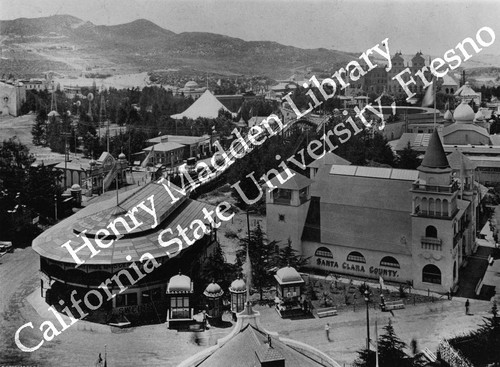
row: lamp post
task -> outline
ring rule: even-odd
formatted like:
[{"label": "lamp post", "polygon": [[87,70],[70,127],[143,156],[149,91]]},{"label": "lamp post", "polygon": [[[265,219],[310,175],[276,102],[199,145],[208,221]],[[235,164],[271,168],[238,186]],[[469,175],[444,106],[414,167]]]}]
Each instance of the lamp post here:
[{"label": "lamp post", "polygon": [[55,213],[55,220],[57,223],[57,194],[55,194],[54,197]]},{"label": "lamp post", "polygon": [[366,350],[369,351],[370,349],[370,335],[369,316],[369,308],[370,294],[368,290],[365,290],[364,294],[365,298],[366,308],[367,333],[366,346]]}]

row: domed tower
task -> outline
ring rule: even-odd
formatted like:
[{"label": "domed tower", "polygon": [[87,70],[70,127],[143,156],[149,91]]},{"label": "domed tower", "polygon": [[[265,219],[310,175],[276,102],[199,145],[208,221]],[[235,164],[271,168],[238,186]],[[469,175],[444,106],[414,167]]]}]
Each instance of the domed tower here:
[{"label": "domed tower", "polygon": [[224,292],[218,284],[213,281],[208,285],[203,293],[206,298],[207,304],[208,305],[207,310],[207,316],[216,323],[221,321],[222,313],[222,309],[221,304],[222,298],[221,298]]},{"label": "domed tower", "polygon": [[278,270],[275,276],[277,293],[276,308],[281,317],[285,317],[303,313],[303,308],[301,302],[301,287],[305,282],[295,268],[288,266]]},{"label": "domed tower", "polygon": [[458,281],[458,272],[461,238],[460,229],[460,220],[464,213],[465,202],[457,199],[459,191],[459,185],[452,175],[452,171],[439,136],[436,129],[430,139],[422,164],[418,167],[419,177],[413,184],[411,189],[413,202],[412,215],[412,253],[414,268],[414,288],[427,289],[439,292],[448,292]]},{"label": "domed tower", "polygon": [[167,314],[167,322],[169,328],[176,328],[191,323],[193,320],[193,309],[192,305],[193,287],[193,283],[189,277],[180,273],[171,278],[168,284],[166,293],[169,301],[169,308]]},{"label": "domed tower", "polygon": [[453,123],[453,116],[452,112],[448,109],[447,109],[443,117],[444,121],[444,126],[447,126]]},{"label": "domed tower", "polygon": [[489,134],[486,128],[476,123],[482,119],[482,115],[480,113],[476,115],[471,107],[464,98],[462,101],[455,110],[453,115],[455,122],[454,124],[448,125],[443,129],[443,140],[446,145],[490,145],[491,142]]},{"label": "domed tower", "polygon": [[231,311],[233,314],[233,318],[238,313],[243,311],[245,306],[246,298],[246,284],[244,280],[239,277],[231,283],[229,290],[231,294]]}]

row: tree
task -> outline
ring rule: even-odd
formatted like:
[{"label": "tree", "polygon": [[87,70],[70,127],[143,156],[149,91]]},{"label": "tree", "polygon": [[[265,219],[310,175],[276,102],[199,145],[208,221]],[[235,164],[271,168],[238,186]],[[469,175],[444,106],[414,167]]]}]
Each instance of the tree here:
[{"label": "tree", "polygon": [[33,126],[31,131],[32,135],[32,141],[34,145],[40,145],[45,146],[47,143],[47,114],[45,109],[40,109],[37,114],[37,116],[35,120],[35,124]]},{"label": "tree", "polygon": [[216,282],[220,285],[222,289],[228,289],[232,281],[235,279],[239,269],[237,265],[227,263],[223,252],[221,246],[217,241],[216,247],[214,251],[207,259],[202,266],[200,277],[204,282],[212,280]]},{"label": "tree", "polygon": [[[391,320],[389,318],[389,323],[384,327],[385,333],[379,337],[378,345],[379,357],[379,365],[385,367],[408,367],[413,365],[413,358],[409,357],[404,351],[406,344],[398,338],[394,331]],[[375,367],[375,352],[364,349],[359,351],[358,352],[358,359],[353,363],[357,367]]]},{"label": "tree", "polygon": [[256,228],[250,231],[250,239],[246,237],[240,239],[239,243],[241,248],[237,251],[236,255],[239,260],[243,262],[246,261],[247,245],[250,258],[251,270],[251,275],[252,285],[259,290],[261,301],[263,297],[263,289],[270,285],[270,277],[268,272],[272,264],[271,259],[271,255],[274,250],[276,243],[276,241],[267,242],[265,235],[258,223]]},{"label": "tree", "polygon": [[54,214],[53,204],[54,206],[54,195],[58,196],[58,202],[60,202],[60,196],[62,193],[62,189],[59,184],[62,175],[61,171],[55,170],[42,164],[40,167],[31,167],[25,180],[25,185],[24,190],[26,193],[27,203],[31,209],[45,217],[52,217]]},{"label": "tree", "polygon": [[419,166],[421,161],[418,157],[419,153],[411,148],[410,144],[408,141],[407,147],[400,153],[398,158],[397,161],[397,166],[398,168],[407,169],[415,169]]},{"label": "tree", "polygon": [[384,327],[385,333],[380,338],[378,343],[379,349],[379,361],[381,366],[392,367],[398,367],[411,366],[413,360],[403,351],[406,347],[406,343],[400,340],[395,333],[391,320],[389,318],[389,323]]},{"label": "tree", "polygon": [[297,254],[299,252],[293,248],[291,239],[289,238],[286,246],[280,248],[278,254],[276,255],[275,266],[279,268],[286,267],[284,266],[289,266],[293,267],[297,269],[302,267],[306,265],[309,259]]},{"label": "tree", "polygon": [[477,334],[480,335],[482,334],[485,340],[481,344],[485,346],[485,352],[488,363],[493,363],[493,366],[500,366],[500,347],[499,349],[500,341],[500,316],[498,316],[498,309],[495,301],[492,306],[491,312],[492,316],[483,318],[483,324],[479,329]]}]

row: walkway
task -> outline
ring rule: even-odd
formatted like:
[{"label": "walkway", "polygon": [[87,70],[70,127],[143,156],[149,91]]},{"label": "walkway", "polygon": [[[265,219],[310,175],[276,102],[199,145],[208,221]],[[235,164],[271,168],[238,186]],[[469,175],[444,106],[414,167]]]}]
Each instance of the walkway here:
[{"label": "walkway", "polygon": [[490,247],[479,246],[475,254],[472,255],[468,258],[466,267],[460,269],[459,274],[459,288],[456,294],[459,297],[481,299],[486,300],[490,298],[481,298],[476,295],[476,289],[477,285],[484,275],[488,266],[488,258],[492,253],[494,249]]}]

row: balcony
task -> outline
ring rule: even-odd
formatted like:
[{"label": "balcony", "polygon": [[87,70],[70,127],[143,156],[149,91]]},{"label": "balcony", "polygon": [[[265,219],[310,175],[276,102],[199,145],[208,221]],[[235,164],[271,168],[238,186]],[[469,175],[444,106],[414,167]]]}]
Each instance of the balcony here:
[{"label": "balcony", "polygon": [[459,190],[459,186],[457,182],[455,180],[453,183],[447,186],[433,185],[428,185],[420,183],[413,183],[412,186],[412,190],[417,191],[431,192],[448,193],[453,193]]},{"label": "balcony", "polygon": [[441,251],[442,249],[442,240],[437,238],[429,237],[421,237],[421,248],[426,250]]}]

